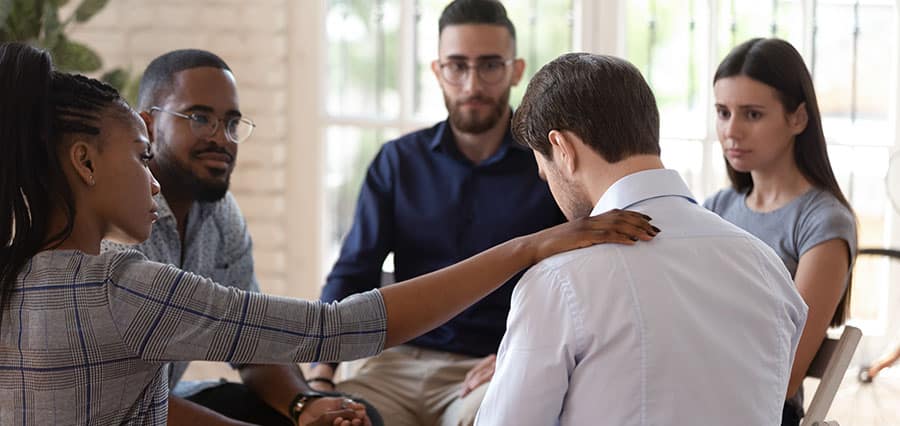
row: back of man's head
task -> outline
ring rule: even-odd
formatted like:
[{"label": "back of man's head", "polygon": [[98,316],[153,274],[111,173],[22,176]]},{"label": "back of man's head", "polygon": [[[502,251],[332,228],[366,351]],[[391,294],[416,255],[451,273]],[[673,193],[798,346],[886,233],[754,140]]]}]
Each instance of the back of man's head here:
[{"label": "back of man's head", "polygon": [[653,93],[637,68],[625,60],[611,56],[585,53],[569,53],[561,56],[541,68],[531,80],[521,103],[512,120],[512,130],[517,141],[539,152],[549,159],[552,155],[548,135],[551,130],[566,130],[574,133],[609,163],[615,163],[634,155],[659,155],[659,115]]},{"label": "back of man's head", "polygon": [[444,29],[448,26],[456,25],[479,24],[498,25],[507,28],[512,39],[515,40],[516,35],[514,26],[508,17],[505,7],[498,0],[454,0],[445,7],[439,19],[439,35],[442,34]]},{"label": "back of man's head", "polygon": [[180,71],[202,67],[211,67],[231,71],[228,65],[218,56],[205,50],[189,49],[183,49],[166,53],[154,59],[145,70],[140,83],[137,104],[139,111],[145,111],[161,102],[163,98],[169,94],[173,86],[173,76]]}]

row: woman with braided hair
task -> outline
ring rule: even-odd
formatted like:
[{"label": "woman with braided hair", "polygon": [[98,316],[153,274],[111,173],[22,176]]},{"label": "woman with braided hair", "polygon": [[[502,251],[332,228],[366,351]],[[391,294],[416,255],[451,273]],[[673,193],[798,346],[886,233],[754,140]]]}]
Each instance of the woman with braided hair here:
[{"label": "woman with braided hair", "polygon": [[[166,422],[167,381],[166,360],[212,360],[239,363],[283,363],[345,360],[370,356],[441,324],[490,292],[522,268],[562,251],[602,242],[629,243],[649,239],[655,233],[643,215],[619,211],[576,221],[509,241],[448,268],[400,284],[364,293],[330,304],[243,292],[169,266],[150,262],[136,251],[100,252],[100,241],[106,237],[133,243],[147,238],[156,215],[153,197],[161,189],[146,166],[152,154],[144,122],[112,88],[89,78],[54,71],[48,53],[18,43],[0,44],[0,226],[0,381],[0,424],[162,424]],[[360,425],[361,405],[350,403],[314,419],[302,410],[304,400],[297,400],[294,420],[302,424]]]}]

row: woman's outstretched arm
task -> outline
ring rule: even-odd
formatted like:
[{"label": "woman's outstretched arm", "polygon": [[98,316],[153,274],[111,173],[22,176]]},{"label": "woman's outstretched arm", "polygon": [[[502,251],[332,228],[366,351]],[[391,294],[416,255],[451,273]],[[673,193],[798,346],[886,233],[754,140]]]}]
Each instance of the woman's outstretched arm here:
[{"label": "woman's outstretched arm", "polygon": [[658,231],[648,223],[650,218],[639,213],[619,210],[612,210],[597,216],[580,219],[555,226],[539,232],[514,239],[487,250],[462,262],[416,278],[380,288],[387,314],[387,329],[385,347],[401,344],[444,323],[501,285],[519,271],[555,254],[600,243],[633,244],[638,241],[652,239]]}]

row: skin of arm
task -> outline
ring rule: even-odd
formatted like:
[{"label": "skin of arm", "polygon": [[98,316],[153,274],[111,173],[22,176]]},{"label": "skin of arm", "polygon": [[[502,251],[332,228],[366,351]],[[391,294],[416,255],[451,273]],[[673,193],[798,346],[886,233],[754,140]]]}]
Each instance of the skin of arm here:
[{"label": "skin of arm", "polygon": [[168,401],[168,411],[167,424],[171,426],[191,426],[200,424],[214,426],[249,426],[250,424],[228,418],[210,409],[182,398],[170,394]]},{"label": "skin of arm", "polygon": [[[555,226],[542,231],[513,239],[485,251],[464,261],[437,271],[379,289],[383,297],[387,314],[387,334],[385,348],[401,344],[444,323],[478,300],[497,288],[517,272],[554,254],[599,243],[615,243],[631,245],[638,241],[650,241],[657,232],[649,223],[650,218],[638,213],[619,210],[613,210],[596,216],[579,219]],[[333,378],[334,372],[328,364],[318,364],[312,371],[313,377]]]},{"label": "skin of arm", "polygon": [[834,239],[815,246],[800,257],[795,278],[795,284],[801,296],[808,306],[808,316],[795,356],[787,392],[787,398],[793,397],[798,390],[815,355],[820,347],[836,308],[843,294],[850,265],[848,245],[844,240]]},{"label": "skin of arm", "polygon": [[244,365],[238,370],[243,383],[268,405],[289,419],[288,406],[297,394],[311,390],[305,381],[299,369],[289,364],[279,365],[270,364]]},{"label": "skin of arm", "polygon": [[[243,382],[261,399],[278,412],[289,418],[287,407],[296,395],[301,392],[310,390],[298,369],[290,365],[246,365],[239,370]],[[198,425],[245,426],[250,424],[229,418],[203,406],[182,398],[169,395],[169,411],[167,425]],[[320,398],[310,402],[304,411],[313,414],[321,414],[333,410],[329,405],[329,400],[336,400],[339,407],[341,398]],[[342,411],[343,418],[351,420],[357,417],[352,411]],[[361,421],[357,424],[368,424]]]},{"label": "skin of arm", "polygon": [[401,344],[444,323],[478,300],[497,288],[517,272],[548,257],[561,252],[600,243],[634,244],[638,240],[650,240],[655,233],[643,215],[619,210],[615,210],[596,216],[572,221],[532,234],[510,240],[454,265],[407,281],[380,288],[387,314],[387,328],[385,348]]},{"label": "skin of arm", "polygon": [[[288,406],[296,395],[302,392],[308,392],[312,390],[306,382],[301,370],[293,364],[278,365],[272,364],[244,365],[240,370],[241,379],[260,399],[286,417],[290,418]],[[337,413],[332,406],[340,407],[341,397],[326,397],[312,400],[304,410],[304,415],[309,413],[314,420],[325,413],[332,412]],[[347,419],[358,418],[362,421],[358,424],[368,424],[363,407],[358,416],[352,411],[343,410],[342,418]]]}]

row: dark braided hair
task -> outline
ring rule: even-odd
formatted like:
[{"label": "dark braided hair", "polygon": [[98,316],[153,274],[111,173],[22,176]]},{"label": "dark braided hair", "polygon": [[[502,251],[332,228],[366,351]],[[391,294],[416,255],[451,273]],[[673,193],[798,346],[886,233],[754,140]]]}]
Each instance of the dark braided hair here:
[{"label": "dark braided hair", "polygon": [[[121,111],[128,111],[127,105],[115,89],[94,79],[55,71],[49,53],[21,43],[0,43],[0,158],[0,241],[5,242],[0,249],[0,309],[4,308],[18,275],[30,258],[46,247],[56,247],[68,238],[73,231],[75,212],[74,199],[57,154],[70,139],[66,135],[79,134],[94,138],[101,135],[100,121],[109,107],[118,105]],[[67,218],[63,230],[50,235],[50,218],[55,209],[61,209]]]}]

